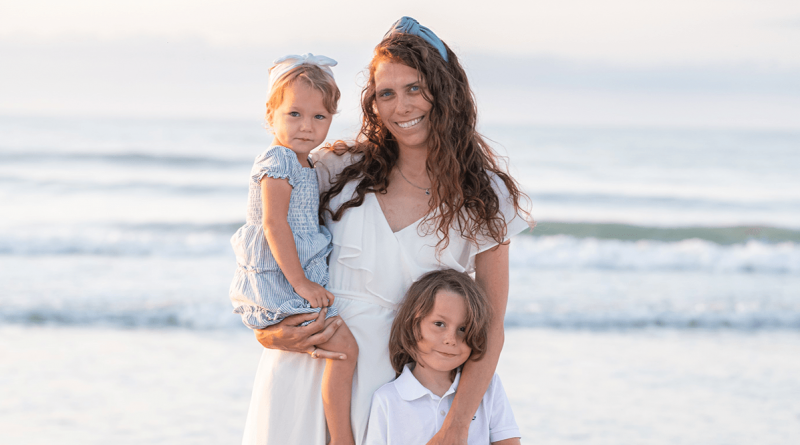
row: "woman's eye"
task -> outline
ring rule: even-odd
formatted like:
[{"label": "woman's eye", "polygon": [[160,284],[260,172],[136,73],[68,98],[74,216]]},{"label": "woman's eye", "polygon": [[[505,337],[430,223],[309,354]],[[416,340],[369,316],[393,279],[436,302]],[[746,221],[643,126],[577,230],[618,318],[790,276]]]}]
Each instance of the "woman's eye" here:
[{"label": "woman's eye", "polygon": [[444,323],[440,321],[436,321],[435,323],[434,321],[434,325],[438,327],[444,327]]},{"label": "woman's eye", "polygon": [[420,87],[416,85],[410,87],[410,91],[414,92],[419,91]]},{"label": "woman's eye", "polygon": [[295,117],[299,117],[300,115],[300,113],[295,111],[293,111],[289,113],[290,116]]},{"label": "woman's eye", "polygon": [[379,95],[380,98],[385,98],[391,96],[393,93],[390,91],[383,91],[385,92],[381,92]]}]

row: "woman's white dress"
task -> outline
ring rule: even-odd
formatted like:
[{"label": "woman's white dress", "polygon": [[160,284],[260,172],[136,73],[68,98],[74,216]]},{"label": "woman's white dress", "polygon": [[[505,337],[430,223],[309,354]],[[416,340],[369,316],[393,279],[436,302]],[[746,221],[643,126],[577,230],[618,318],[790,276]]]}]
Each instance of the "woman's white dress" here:
[{"label": "woman's white dress", "polygon": [[[328,290],[335,295],[339,313],[357,339],[359,355],[354,378],[351,411],[352,428],[358,445],[364,440],[373,392],[396,377],[388,356],[389,331],[399,303],[409,286],[422,274],[434,270],[449,268],[470,273],[474,271],[474,259],[477,254],[496,245],[492,239],[478,245],[464,240],[457,231],[451,230],[449,246],[437,255],[435,246],[439,238],[420,229],[418,221],[396,232],[392,231],[374,194],[367,194],[361,206],[348,209],[339,221],[332,221],[327,214],[325,223],[333,236],[333,248],[330,259]],[[258,367],[243,440],[245,445],[326,444],[327,434],[320,386],[326,360],[316,360],[305,354],[265,349]],[[338,156],[326,150],[311,153],[322,193],[330,187],[330,183],[341,170],[352,162],[351,155]],[[501,208],[507,222],[507,239],[529,227],[526,221],[514,211],[502,182],[495,180],[495,188],[501,199]],[[330,204],[334,209],[352,197],[356,183],[351,181]]]}]

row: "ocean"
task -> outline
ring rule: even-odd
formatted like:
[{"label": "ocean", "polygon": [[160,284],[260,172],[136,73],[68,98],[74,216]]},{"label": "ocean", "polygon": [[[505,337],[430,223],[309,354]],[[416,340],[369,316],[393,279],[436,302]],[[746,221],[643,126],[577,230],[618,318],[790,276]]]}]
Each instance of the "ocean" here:
[{"label": "ocean", "polygon": [[[800,292],[800,140],[799,132],[705,129],[582,128],[490,125],[482,128],[531,199],[536,228],[512,239],[506,347],[499,366],[527,443],[788,443],[800,436]],[[226,293],[236,265],[228,239],[244,221],[248,175],[253,160],[272,140],[259,121],[180,120],[56,117],[0,117],[0,376],[0,443],[105,443],[109,441],[165,443],[226,443],[238,441],[260,348],[232,311]],[[353,138],[353,128],[334,122],[329,137]],[[585,398],[574,392],[582,388],[594,395]]]}]

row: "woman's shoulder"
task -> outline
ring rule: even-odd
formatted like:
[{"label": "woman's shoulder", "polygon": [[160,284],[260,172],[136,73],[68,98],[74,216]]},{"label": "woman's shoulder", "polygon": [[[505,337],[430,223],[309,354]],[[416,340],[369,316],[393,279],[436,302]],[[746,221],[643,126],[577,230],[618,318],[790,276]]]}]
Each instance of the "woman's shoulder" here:
[{"label": "woman's shoulder", "polygon": [[[496,173],[491,171],[487,171],[491,184],[493,190],[498,198],[500,213],[507,224],[516,219],[520,219],[532,227],[532,222],[527,221],[531,218],[531,203],[529,198],[518,189],[516,206],[511,191],[501,176]],[[520,185],[516,184],[517,188]]]},{"label": "woman's shoulder", "polygon": [[506,184],[503,180],[500,175],[493,171],[487,170],[486,173],[490,180],[492,188],[499,198],[509,199],[511,194]]},{"label": "woman's shoulder", "polygon": [[[501,176],[494,172],[487,171],[493,190],[498,200],[498,212],[496,216],[500,217],[504,226],[503,242],[507,241],[513,236],[530,229],[535,225],[531,210],[531,203],[528,197],[523,193],[518,193],[516,202],[508,186]],[[483,230],[477,237],[476,243],[468,243],[470,250],[467,270],[474,270],[475,256],[498,245],[499,241],[489,231],[488,227],[484,225]]]},{"label": "woman's shoulder", "polygon": [[359,160],[364,156],[359,153],[355,153],[342,144],[331,147],[332,146],[326,146],[313,150],[310,155],[313,165],[316,170],[321,192],[327,191],[340,173],[347,167]]},{"label": "woman's shoulder", "polygon": [[354,152],[349,146],[340,143],[333,146],[326,145],[313,150],[310,154],[310,156],[315,168],[319,165],[331,171],[337,170],[339,171],[359,160],[363,155]]}]

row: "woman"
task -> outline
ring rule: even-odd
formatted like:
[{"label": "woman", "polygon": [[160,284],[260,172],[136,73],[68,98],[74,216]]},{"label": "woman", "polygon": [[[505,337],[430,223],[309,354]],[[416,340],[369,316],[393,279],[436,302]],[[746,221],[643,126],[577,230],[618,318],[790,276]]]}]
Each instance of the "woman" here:
[{"label": "woman", "polygon": [[[358,342],[359,354],[353,388],[352,425],[357,444],[363,441],[372,392],[395,377],[388,356],[388,337],[397,304],[412,282],[427,271],[446,268],[475,273],[476,281],[485,289],[494,311],[485,357],[465,365],[457,395],[440,431],[429,443],[466,444],[467,428],[493,375],[503,343],[503,324],[508,292],[508,239],[528,227],[520,201],[524,197],[513,180],[499,167],[495,156],[476,131],[476,109],[466,76],[455,54],[429,30],[406,17],[397,22],[377,48],[369,68],[369,81],[362,94],[363,123],[359,139],[351,148],[339,143],[336,150],[321,150],[314,159],[322,193],[321,205],[326,225],[333,235],[329,290],[336,296],[339,312]],[[324,443],[326,435],[319,387],[325,363],[312,358],[334,358],[338,355],[312,346],[326,341],[338,326],[325,323],[322,313],[315,322],[301,328],[297,324],[315,317],[299,315],[255,334],[266,349],[259,365],[245,433],[245,443]]]}]

